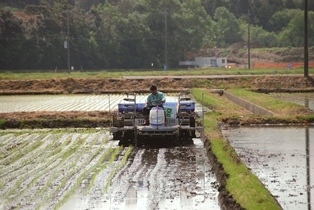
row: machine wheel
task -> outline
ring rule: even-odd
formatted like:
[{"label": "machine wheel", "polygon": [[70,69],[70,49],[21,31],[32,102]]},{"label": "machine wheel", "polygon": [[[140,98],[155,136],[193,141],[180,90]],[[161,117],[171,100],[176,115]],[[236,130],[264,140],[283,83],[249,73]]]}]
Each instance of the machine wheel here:
[{"label": "machine wheel", "polygon": [[134,133],[130,131],[124,131],[123,133],[122,131],[120,142],[119,141],[119,146],[123,146],[125,147],[129,146],[132,142],[132,141],[134,138]]},{"label": "machine wheel", "polygon": [[127,147],[131,144],[130,143],[128,139],[122,138],[121,138],[118,145],[120,146]]},{"label": "machine wheel", "polygon": [[137,136],[134,140],[134,145],[135,147],[139,147],[143,146],[144,142],[144,141],[143,137],[139,136]]},{"label": "machine wheel", "polygon": [[174,138],[174,146],[181,146],[182,144],[182,131],[180,130],[178,134],[175,134],[173,138]]},{"label": "machine wheel", "polygon": [[122,119],[118,119],[118,113],[114,113],[112,119],[112,126],[115,127],[123,127],[124,125],[124,120]]},{"label": "machine wheel", "polygon": [[[194,127],[194,129],[196,125],[196,121],[194,116],[190,116],[190,120],[189,118],[190,123],[190,127]],[[196,136],[195,131],[192,131],[191,135],[192,133],[192,139],[194,137],[195,139]]]},{"label": "machine wheel", "polygon": [[122,135],[122,131],[118,131],[118,132],[113,133],[113,140],[120,140]]}]

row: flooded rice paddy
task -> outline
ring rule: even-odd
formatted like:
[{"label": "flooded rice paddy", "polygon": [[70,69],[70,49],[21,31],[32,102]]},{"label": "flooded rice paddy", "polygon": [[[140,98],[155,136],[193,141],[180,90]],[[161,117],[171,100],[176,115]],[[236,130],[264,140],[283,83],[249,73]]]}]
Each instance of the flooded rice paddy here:
[{"label": "flooded rice paddy", "polygon": [[[48,111],[110,111],[116,109],[118,104],[123,100],[126,96],[122,94],[105,94],[101,95],[22,95],[0,96],[0,113],[21,112]],[[165,96],[167,102],[177,102],[178,99],[177,94],[169,94]],[[136,100],[141,103],[143,103],[146,101],[147,95],[137,95]],[[196,111],[200,111],[201,109],[200,105],[196,104]]]},{"label": "flooded rice paddy", "polygon": [[[194,144],[189,147],[171,148],[150,148],[136,149],[119,147],[117,141],[109,141],[111,135],[105,130],[79,130],[56,130],[6,130],[0,131],[0,210],[17,209],[110,209],[220,209],[218,202],[218,185],[206,156],[202,141],[194,138]],[[308,210],[314,209],[314,182],[314,128],[291,127],[283,128],[260,127],[262,128],[244,128],[225,130],[223,132],[244,162],[258,177],[275,197],[285,210],[303,209]],[[51,111],[110,111],[115,109],[125,96],[117,94],[109,95],[36,95],[0,96],[0,113],[16,112]],[[314,93],[286,94],[271,93],[271,95],[280,99],[300,104],[314,110]],[[167,95],[167,102],[177,101],[177,97],[173,95]],[[137,102],[144,102],[147,95],[137,95]],[[201,106],[197,105],[196,111],[201,110]]]},{"label": "flooded rice paddy", "polygon": [[150,148],[134,149],[130,147],[124,148],[117,146],[118,141],[109,141],[110,135],[106,130],[92,129],[86,130],[74,129],[70,130],[56,129],[54,130],[6,130],[0,131],[0,209],[6,210],[13,209],[83,209],[167,209],[220,209],[218,202],[218,185],[207,158],[203,143],[200,139],[194,139],[194,144],[188,147],[172,148]]},{"label": "flooded rice paddy", "polygon": [[286,210],[309,210],[314,209],[314,127],[307,128],[303,127],[265,127],[251,128],[242,128],[223,130],[223,134],[227,137],[231,144],[235,149],[241,159],[264,184],[277,199],[281,206]]}]

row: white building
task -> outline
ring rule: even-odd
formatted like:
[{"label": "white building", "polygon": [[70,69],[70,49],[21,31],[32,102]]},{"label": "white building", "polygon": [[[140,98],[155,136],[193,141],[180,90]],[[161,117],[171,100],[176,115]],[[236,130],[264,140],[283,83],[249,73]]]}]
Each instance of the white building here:
[{"label": "white building", "polygon": [[227,58],[225,57],[199,57],[195,58],[195,61],[182,61],[178,64],[181,66],[194,66],[202,68],[209,67],[226,67],[228,66],[227,62]]}]

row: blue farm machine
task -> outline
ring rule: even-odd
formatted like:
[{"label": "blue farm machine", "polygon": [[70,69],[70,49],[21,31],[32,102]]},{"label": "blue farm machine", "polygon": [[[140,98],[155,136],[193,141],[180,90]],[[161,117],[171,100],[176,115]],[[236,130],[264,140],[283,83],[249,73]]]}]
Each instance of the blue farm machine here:
[{"label": "blue farm machine", "polygon": [[149,113],[149,125],[144,125],[145,118],[142,113],[143,108],[146,103],[136,101],[137,96],[135,93],[127,94],[125,98],[119,103],[117,111],[114,113],[113,118],[112,126],[110,130],[113,135],[113,140],[120,140],[119,145],[125,146],[132,145],[138,147],[149,144],[152,142],[156,142],[165,141],[173,146],[182,145],[193,143],[192,138],[196,137],[196,133],[201,133],[203,129],[202,125],[204,120],[200,117],[204,114],[195,112],[195,102],[192,100],[187,92],[182,92],[178,94],[177,101],[170,102],[166,102],[161,106],[160,104],[152,107]]}]

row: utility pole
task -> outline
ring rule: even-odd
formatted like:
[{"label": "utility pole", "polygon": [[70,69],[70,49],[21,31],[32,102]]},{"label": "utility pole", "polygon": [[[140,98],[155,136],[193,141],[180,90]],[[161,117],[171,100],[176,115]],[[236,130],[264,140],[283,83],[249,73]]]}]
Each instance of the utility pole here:
[{"label": "utility pole", "polygon": [[167,70],[168,66],[168,57],[167,53],[168,55],[167,42],[167,35],[168,37],[167,33],[168,35],[167,22],[167,12],[165,8],[165,14],[164,12],[165,16],[165,21],[164,19],[165,25],[165,70]]},{"label": "utility pole", "polygon": [[251,14],[250,13],[250,8],[248,11],[248,67],[249,71],[251,67],[250,50],[250,18]]},{"label": "utility pole", "polygon": [[304,0],[304,77],[308,77],[309,75],[309,63],[308,42],[308,0]]},{"label": "utility pole", "polygon": [[66,39],[67,45],[66,44],[67,48],[67,62],[68,72],[69,74],[71,69],[70,60],[70,36],[69,21],[69,13],[68,4],[67,7],[67,35]]}]

